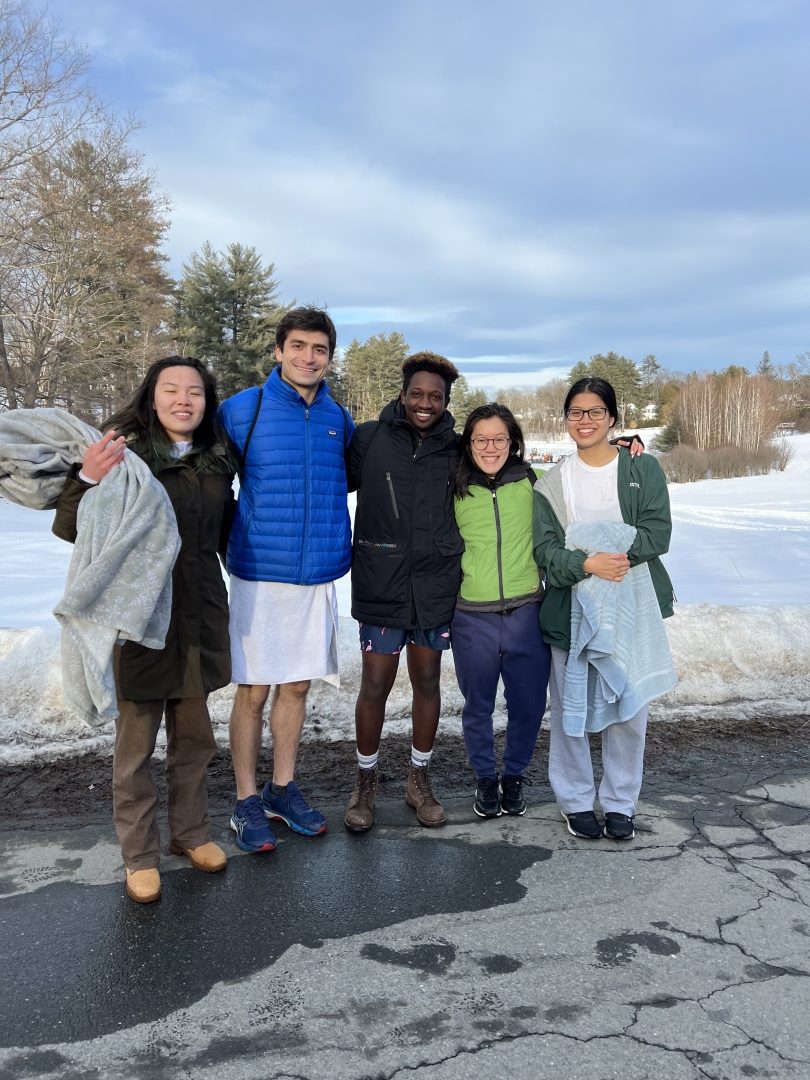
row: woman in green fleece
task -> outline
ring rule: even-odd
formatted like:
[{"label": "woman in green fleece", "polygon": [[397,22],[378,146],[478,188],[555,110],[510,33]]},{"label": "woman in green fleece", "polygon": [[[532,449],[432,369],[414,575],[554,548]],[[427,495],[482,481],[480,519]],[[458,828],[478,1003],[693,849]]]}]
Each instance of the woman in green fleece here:
[{"label": "woman in green fleece", "polygon": [[[451,627],[451,641],[459,685],[465,700],[461,719],[468,753],[478,781],[473,809],[480,817],[495,817],[504,812],[521,816],[527,809],[522,794],[523,773],[532,758],[545,706],[550,663],[549,647],[543,641],[538,620],[542,590],[532,546],[532,523],[534,471],[523,462],[524,444],[521,429],[510,410],[501,404],[488,404],[471,411],[458,446],[459,461],[455,480],[455,515],[466,548],[462,558],[462,582]],[[499,677],[503,679],[508,713],[502,777],[499,788],[493,729],[493,714]]]},{"label": "woman in green fleece", "polygon": [[[581,737],[566,732],[563,727],[563,699],[571,633],[571,589],[591,574],[610,582],[622,582],[630,568],[646,562],[663,619],[673,614],[673,588],[659,557],[669,549],[671,521],[666,480],[657,459],[649,455],[634,456],[613,446],[608,439],[618,414],[615,392],[608,382],[598,378],[585,378],[571,386],[564,405],[568,431],[578,451],[546,473],[535,488],[534,533],[535,557],[546,578],[546,594],[540,615],[540,627],[552,654],[549,777],[558,804],[572,835],[593,840],[604,835],[620,841],[634,837],[633,819],[642,780],[647,713],[647,705],[630,719],[609,724],[602,731],[602,759],[604,774],[598,791],[606,822],[602,825],[594,813],[595,787],[587,732]],[[566,530],[572,522],[623,522],[636,528],[635,539],[627,552],[602,552],[591,555],[566,548]]]}]

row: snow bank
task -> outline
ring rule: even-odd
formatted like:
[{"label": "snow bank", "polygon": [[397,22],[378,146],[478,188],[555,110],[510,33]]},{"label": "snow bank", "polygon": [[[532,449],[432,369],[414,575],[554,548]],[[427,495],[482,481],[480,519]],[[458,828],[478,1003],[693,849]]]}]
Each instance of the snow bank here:
[{"label": "snow bank", "polygon": [[[679,679],[679,685],[651,709],[653,720],[677,720],[692,717],[739,719],[810,712],[810,607],[719,607],[702,604],[680,607],[666,625]],[[0,762],[13,763],[112,749],[113,725],[93,732],[68,712],[61,690],[58,629],[29,628],[0,630]],[[353,737],[354,704],[359,686],[360,658],[355,621],[340,619],[341,689],[316,681],[310,694],[305,737],[334,740]],[[386,732],[408,731],[410,721],[410,692],[404,660],[388,703]],[[450,653],[445,655],[442,672],[443,729],[460,730],[461,698]],[[227,746],[227,725],[234,689],[233,685],[211,695],[210,706],[219,745]],[[499,726],[505,721],[503,697],[499,694],[496,717]]]}]

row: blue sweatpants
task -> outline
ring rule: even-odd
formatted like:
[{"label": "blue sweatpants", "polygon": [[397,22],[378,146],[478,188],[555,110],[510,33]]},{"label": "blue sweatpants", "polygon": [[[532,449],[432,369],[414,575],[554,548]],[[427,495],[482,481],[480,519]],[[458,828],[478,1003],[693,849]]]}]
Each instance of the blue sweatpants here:
[{"label": "blue sweatpants", "polygon": [[493,727],[493,714],[499,678],[503,679],[508,717],[503,762],[504,775],[521,776],[531,760],[545,708],[550,666],[550,649],[542,638],[538,618],[538,604],[528,604],[506,615],[456,610],[451,626],[451,643],[459,685],[465,700],[462,716],[463,731],[470,761],[478,777],[497,777]]}]

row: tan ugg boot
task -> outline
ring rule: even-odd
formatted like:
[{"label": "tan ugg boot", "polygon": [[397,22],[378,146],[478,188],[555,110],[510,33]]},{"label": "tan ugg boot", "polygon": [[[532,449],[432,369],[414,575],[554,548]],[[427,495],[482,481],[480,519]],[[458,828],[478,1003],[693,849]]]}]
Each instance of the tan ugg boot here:
[{"label": "tan ugg boot", "polygon": [[184,855],[188,857],[193,867],[204,872],[217,872],[222,870],[226,867],[227,861],[225,853],[218,845],[210,841],[205,844],[191,849],[182,848],[171,843],[168,850],[175,855]]},{"label": "tan ugg boot", "polygon": [[155,867],[142,870],[134,871],[126,870],[126,885],[127,893],[132,900],[139,903],[148,903],[158,900],[161,894],[161,884],[159,872]]}]

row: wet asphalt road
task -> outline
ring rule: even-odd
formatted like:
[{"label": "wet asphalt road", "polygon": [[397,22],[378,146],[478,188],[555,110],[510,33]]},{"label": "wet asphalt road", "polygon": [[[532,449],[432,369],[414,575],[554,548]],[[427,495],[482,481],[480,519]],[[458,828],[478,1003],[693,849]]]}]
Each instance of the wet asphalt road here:
[{"label": "wet asphalt road", "polygon": [[159,1018],[201,999],[216,982],[241,980],[273,964],[292,945],[321,949],[324,939],[340,939],[417,918],[455,912],[485,910],[520,899],[527,890],[518,883],[522,870],[551,856],[551,850],[529,846],[475,846],[452,840],[417,844],[399,838],[354,837],[338,831],[324,838],[290,837],[279,854],[233,858],[224,874],[204,874],[188,868],[166,875],[160,902],[136,906],[123,894],[120,883],[93,886],[68,881],[6,899],[0,907],[0,955],[4,964],[0,991],[0,1046],[35,1046],[54,1041],[82,1041]]},{"label": "wet asphalt road", "polygon": [[341,830],[342,806],[327,807],[331,831],[311,840],[284,833],[275,853],[257,858],[236,852],[221,814],[215,825],[229,852],[228,870],[216,876],[197,873],[181,858],[163,857],[163,895],[159,903],[137,907],[124,896],[120,858],[111,826],[0,828],[0,1080],[47,1078],[117,1080],[395,1080],[416,1076],[422,1080],[681,1080],[810,1077],[810,775],[805,769],[773,774],[763,765],[741,772],[661,782],[650,788],[640,811],[638,836],[629,844],[578,841],[568,835],[554,805],[538,799],[525,818],[480,822],[465,799],[448,799],[449,825],[441,830],[421,830],[400,800],[384,800],[375,829],[363,838]]}]

